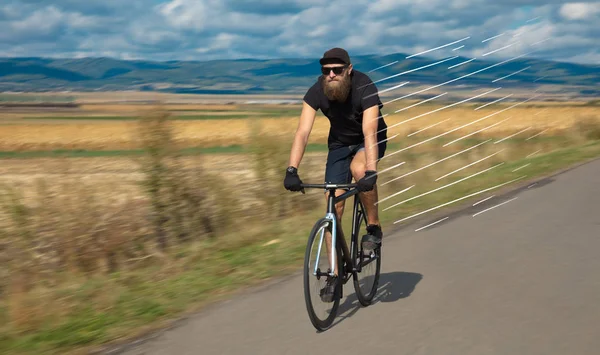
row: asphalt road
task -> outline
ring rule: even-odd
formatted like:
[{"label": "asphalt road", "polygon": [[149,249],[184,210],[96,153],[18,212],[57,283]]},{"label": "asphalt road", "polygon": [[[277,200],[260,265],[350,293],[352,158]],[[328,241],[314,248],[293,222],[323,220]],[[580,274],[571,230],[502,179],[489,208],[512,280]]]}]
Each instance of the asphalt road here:
[{"label": "asphalt road", "polygon": [[[431,227],[415,232],[415,228],[398,232],[385,240],[380,291],[375,304],[366,308],[359,307],[350,282],[341,306],[341,313],[331,330],[318,334],[308,319],[303,298],[302,275],[294,276],[213,307],[187,320],[179,326],[128,350],[127,354],[371,354],[458,354],[462,355],[505,354],[600,354],[600,159],[512,195],[491,199]],[[472,217],[476,213],[507,201],[509,202]]]}]

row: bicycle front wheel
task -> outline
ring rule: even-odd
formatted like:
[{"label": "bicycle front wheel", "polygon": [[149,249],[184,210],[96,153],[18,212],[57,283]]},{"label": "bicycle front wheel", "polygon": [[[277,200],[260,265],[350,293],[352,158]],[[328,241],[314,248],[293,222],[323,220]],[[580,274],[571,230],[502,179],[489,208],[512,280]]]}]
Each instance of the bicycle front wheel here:
[{"label": "bicycle front wheel", "polygon": [[[341,288],[342,282],[338,280],[337,287],[331,302],[326,302],[321,299],[321,291],[326,286],[327,276],[331,269],[327,248],[327,244],[325,231],[332,231],[332,223],[324,218],[322,218],[314,226],[309,236],[305,255],[304,268],[304,288],[305,302],[309,317],[313,325],[316,329],[321,331],[326,329],[333,323],[340,303]],[[338,270],[342,269],[341,258],[338,252],[337,262]]]}]

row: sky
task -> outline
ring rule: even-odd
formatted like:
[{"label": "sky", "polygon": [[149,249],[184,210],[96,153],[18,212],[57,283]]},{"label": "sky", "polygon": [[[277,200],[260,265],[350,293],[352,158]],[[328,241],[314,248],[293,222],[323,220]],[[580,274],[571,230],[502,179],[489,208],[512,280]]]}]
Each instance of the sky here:
[{"label": "sky", "polygon": [[531,52],[528,57],[540,58],[596,65],[600,63],[600,2],[572,3],[563,1],[403,0],[286,0],[59,0],[2,0],[0,7],[0,57],[111,57],[123,59],[170,60],[203,60],[254,58],[259,59],[296,57],[305,58],[318,58],[330,47],[344,47],[351,56],[365,54],[383,55],[400,52],[411,55],[442,46],[446,47],[425,54],[433,57],[451,54],[469,57],[485,56],[491,59],[504,59]]}]

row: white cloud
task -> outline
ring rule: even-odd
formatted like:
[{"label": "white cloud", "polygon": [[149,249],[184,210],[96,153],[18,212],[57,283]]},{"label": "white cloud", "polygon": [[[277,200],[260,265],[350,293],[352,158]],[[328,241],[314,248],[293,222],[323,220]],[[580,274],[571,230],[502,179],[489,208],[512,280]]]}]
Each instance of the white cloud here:
[{"label": "white cloud", "polygon": [[100,17],[94,16],[90,16],[84,15],[80,13],[70,13],[66,15],[66,20],[70,26],[74,29],[78,29],[101,30],[102,26],[106,25]]},{"label": "white cloud", "polygon": [[374,0],[367,10],[369,14],[381,14],[388,13],[392,11],[405,9],[407,5],[409,5],[406,1],[402,0]]},{"label": "white cloud", "polygon": [[600,3],[568,3],[563,5],[560,9],[560,13],[563,18],[570,20],[579,20],[591,18],[600,12]]},{"label": "white cloud", "polygon": [[591,51],[566,58],[566,61],[583,64],[593,64],[600,65],[600,51],[598,50],[594,50],[596,51]]},{"label": "white cloud", "polygon": [[481,47],[471,51],[472,56],[479,57],[494,51],[499,51],[488,55],[491,58],[496,58],[511,57],[543,48],[550,48],[552,42],[549,40],[542,43],[534,44],[549,38],[552,39],[555,31],[555,26],[548,23],[540,23],[536,24],[522,26],[513,30],[508,30],[498,33],[503,35],[485,42]]},{"label": "white cloud", "polygon": [[19,34],[32,33],[37,32],[46,33],[55,31],[63,22],[64,18],[64,14],[54,6],[50,6],[48,7],[34,12],[25,18],[11,23],[11,30],[15,31]]},{"label": "white cloud", "polygon": [[127,39],[122,36],[116,35],[109,36],[93,36],[89,37],[82,41],[76,49],[80,51],[84,51],[88,53],[96,51],[105,51],[110,49],[118,51],[122,50],[126,50],[132,47],[132,43],[128,42]]},{"label": "white cloud", "polygon": [[16,18],[21,17],[23,12],[23,8],[20,6],[16,4],[12,3],[13,4],[9,4],[3,5],[0,9],[0,13],[2,13],[3,17],[8,18]]},{"label": "white cloud", "polygon": [[204,28],[210,8],[203,0],[199,1],[173,0],[163,4],[157,5],[157,10],[164,16],[170,25],[176,28],[193,28],[198,30]]},{"label": "white cloud", "polygon": [[166,21],[171,27],[183,30],[192,30],[198,33],[205,32],[203,31],[217,33],[224,31],[246,33],[250,32],[257,35],[270,34],[274,33],[273,29],[282,28],[292,15],[288,14],[283,14],[263,15],[254,13],[231,11],[225,7],[226,4],[220,0],[172,0],[156,6],[156,10]]}]

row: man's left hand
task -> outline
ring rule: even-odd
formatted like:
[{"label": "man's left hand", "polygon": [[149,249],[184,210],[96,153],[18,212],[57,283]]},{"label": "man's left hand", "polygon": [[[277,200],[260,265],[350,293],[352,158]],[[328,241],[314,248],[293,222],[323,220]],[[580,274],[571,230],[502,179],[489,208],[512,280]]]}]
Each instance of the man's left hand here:
[{"label": "man's left hand", "polygon": [[375,183],[376,185],[377,176],[377,172],[372,170],[367,170],[364,177],[359,180],[357,184],[357,189],[361,192],[369,191],[373,190]]}]

